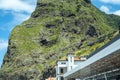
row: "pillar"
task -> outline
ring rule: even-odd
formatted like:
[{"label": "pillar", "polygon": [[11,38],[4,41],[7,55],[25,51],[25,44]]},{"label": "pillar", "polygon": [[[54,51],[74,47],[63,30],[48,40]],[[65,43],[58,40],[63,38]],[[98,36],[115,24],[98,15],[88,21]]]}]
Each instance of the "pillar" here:
[{"label": "pillar", "polygon": [[105,72],[104,76],[105,80],[107,80],[107,77]]}]

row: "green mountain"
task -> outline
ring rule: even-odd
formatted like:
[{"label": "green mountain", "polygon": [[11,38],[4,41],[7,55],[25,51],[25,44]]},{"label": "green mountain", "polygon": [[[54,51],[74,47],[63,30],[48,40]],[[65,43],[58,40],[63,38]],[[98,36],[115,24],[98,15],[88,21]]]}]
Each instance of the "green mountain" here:
[{"label": "green mountain", "polygon": [[2,67],[0,71],[0,80],[37,80],[44,79],[50,76],[55,76],[55,64],[57,60],[63,58],[67,53],[74,52],[76,56],[86,56],[97,49],[105,44],[113,38],[117,33],[117,29],[119,25],[120,17],[113,15],[108,15],[100,11],[95,7],[92,4],[90,0],[38,0],[36,9],[35,10],[32,14],[30,19],[15,27],[11,33],[9,41],[9,44],[7,52],[5,56],[4,61]]}]

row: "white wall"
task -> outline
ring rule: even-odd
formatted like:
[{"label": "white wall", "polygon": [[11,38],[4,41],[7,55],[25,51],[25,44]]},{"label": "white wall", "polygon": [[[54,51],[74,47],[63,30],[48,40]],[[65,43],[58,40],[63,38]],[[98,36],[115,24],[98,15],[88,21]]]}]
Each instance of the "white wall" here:
[{"label": "white wall", "polygon": [[[58,67],[67,67],[68,63],[67,61],[58,61],[57,64]],[[63,64],[64,63],[66,64]]]},{"label": "white wall", "polygon": [[68,57],[68,71],[72,70],[74,67],[74,55],[73,54],[69,54]]},{"label": "white wall", "polygon": [[79,65],[85,61],[75,61],[74,64],[74,68],[78,66]]},{"label": "white wall", "polygon": [[57,62],[56,71],[56,78],[59,80],[60,80],[60,76],[61,77],[65,74],[61,74],[60,71],[62,67],[63,69],[63,73],[70,71],[79,65],[79,64],[85,62],[83,61],[74,61],[74,56],[75,55],[71,54],[69,55],[68,56],[68,60],[64,61],[62,61],[62,60]]},{"label": "white wall", "polygon": [[66,61],[61,61],[63,60],[57,62],[56,71],[56,78],[59,80],[61,79],[59,78],[63,76],[63,74],[60,74],[60,69],[63,68],[63,72],[67,72],[67,68],[68,62]]}]

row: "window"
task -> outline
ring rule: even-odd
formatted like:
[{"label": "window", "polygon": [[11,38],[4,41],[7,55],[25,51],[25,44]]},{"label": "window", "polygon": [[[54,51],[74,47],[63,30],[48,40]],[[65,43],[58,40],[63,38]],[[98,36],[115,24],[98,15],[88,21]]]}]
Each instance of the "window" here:
[{"label": "window", "polygon": [[62,76],[60,80],[64,80],[64,78]]},{"label": "window", "polygon": [[63,73],[63,68],[61,68],[60,71],[60,73]]},{"label": "window", "polygon": [[60,63],[62,64],[66,64],[65,61],[64,63]]}]

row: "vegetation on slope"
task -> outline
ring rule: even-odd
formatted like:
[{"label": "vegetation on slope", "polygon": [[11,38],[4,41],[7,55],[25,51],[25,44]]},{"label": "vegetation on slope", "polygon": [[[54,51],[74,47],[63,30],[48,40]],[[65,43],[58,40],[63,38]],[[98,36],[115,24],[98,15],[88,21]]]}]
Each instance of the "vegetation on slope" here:
[{"label": "vegetation on slope", "polygon": [[[90,0],[38,0],[37,7],[36,9],[31,16],[29,20],[18,26],[13,30],[10,36],[9,43],[9,45],[7,53],[4,59],[4,62],[2,68],[0,72],[0,80],[35,80],[44,79],[50,76],[55,76],[55,71],[54,67],[56,61],[64,56],[66,56],[67,53],[71,52],[75,52],[75,55],[87,55],[103,45],[113,38],[115,33],[116,33],[116,29],[112,28],[115,27],[112,25],[118,26],[117,21],[117,17],[113,19],[112,17],[101,12],[91,4]],[[108,21],[109,18],[109,23]]]}]

